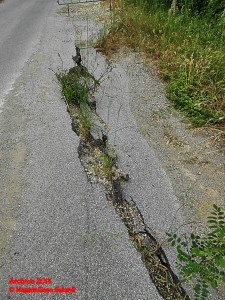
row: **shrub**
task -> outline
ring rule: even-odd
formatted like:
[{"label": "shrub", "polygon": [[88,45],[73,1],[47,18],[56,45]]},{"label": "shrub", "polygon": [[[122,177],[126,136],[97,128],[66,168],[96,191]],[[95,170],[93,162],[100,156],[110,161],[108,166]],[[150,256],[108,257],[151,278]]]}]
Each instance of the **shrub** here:
[{"label": "shrub", "polygon": [[167,233],[169,242],[174,246],[176,246],[178,261],[177,265],[183,278],[191,282],[195,282],[194,289],[195,299],[206,299],[209,292],[209,286],[216,288],[220,283],[225,282],[225,214],[221,207],[214,204],[213,206],[213,210],[207,221],[209,229],[209,232],[200,237],[200,236],[190,233],[189,244],[187,238],[178,237],[177,234]]}]

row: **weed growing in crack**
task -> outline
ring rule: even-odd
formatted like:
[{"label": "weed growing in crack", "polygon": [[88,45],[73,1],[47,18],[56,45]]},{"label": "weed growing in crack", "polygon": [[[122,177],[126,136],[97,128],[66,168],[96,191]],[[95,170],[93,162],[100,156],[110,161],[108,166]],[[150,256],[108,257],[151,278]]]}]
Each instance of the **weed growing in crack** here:
[{"label": "weed growing in crack", "polygon": [[73,68],[73,72],[68,71],[64,70],[56,74],[57,78],[61,85],[62,93],[66,100],[69,107],[75,107],[74,111],[76,115],[75,116],[79,119],[81,133],[86,137],[91,127],[91,118],[90,109],[88,105],[89,89],[88,85],[85,81],[81,80],[79,76],[80,71],[78,67],[77,68]]},{"label": "weed growing in crack", "polygon": [[77,115],[79,122],[79,126],[80,134],[85,138],[87,138],[91,127],[92,126],[92,122],[91,115],[89,108],[85,106],[85,109],[81,109],[77,110]]},{"label": "weed growing in crack", "polygon": [[[94,92],[98,84],[99,84],[92,74],[90,74],[86,68],[79,63],[78,65],[68,70],[58,70],[56,76],[61,86],[62,93],[65,99],[70,110],[73,110],[74,117],[78,119],[80,133],[86,138],[92,125],[91,114],[90,109],[88,101],[90,94]],[[77,59],[76,55],[73,59]]]},{"label": "weed growing in crack", "polygon": [[99,178],[101,182],[105,184],[108,188],[110,188],[112,179],[117,175],[115,174],[120,172],[119,171],[116,167],[116,157],[110,152],[106,151],[100,147],[94,147],[96,148],[92,149],[91,154],[88,160],[88,165],[89,165],[88,169],[90,169],[91,173],[92,173]]},{"label": "weed growing in crack", "polygon": [[94,102],[89,101],[91,93],[94,93],[99,83],[112,67],[106,68],[105,72],[100,74],[100,79],[96,80],[93,75],[88,72],[87,68],[82,65],[81,62],[80,49],[76,46],[76,56],[72,57],[77,66],[73,67],[68,70],[63,69],[55,74],[61,86],[62,93],[67,103],[69,111],[73,120],[74,131],[79,134],[84,141],[91,154],[86,165],[88,171],[96,176],[109,187],[111,180],[119,174],[119,172],[116,167],[116,156],[114,152],[108,144],[108,136],[102,132],[102,139],[95,139],[92,135],[91,131],[92,123],[92,114],[96,114],[91,109]]},{"label": "weed growing in crack", "polygon": [[111,179],[112,179],[113,171],[112,173],[113,167],[115,165],[115,161],[114,158],[109,155],[108,152],[104,152],[106,153],[102,153],[100,157],[100,161],[102,170],[106,178]]}]

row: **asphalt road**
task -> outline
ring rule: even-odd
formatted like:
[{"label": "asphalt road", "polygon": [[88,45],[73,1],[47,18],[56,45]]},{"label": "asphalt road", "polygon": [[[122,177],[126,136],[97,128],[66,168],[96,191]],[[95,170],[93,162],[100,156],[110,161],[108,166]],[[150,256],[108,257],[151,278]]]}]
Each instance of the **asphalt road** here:
[{"label": "asphalt road", "polygon": [[5,94],[11,89],[13,84],[23,68],[24,64],[33,52],[40,40],[40,37],[44,29],[45,21],[53,6],[55,0],[5,0],[0,5],[0,107],[3,102]]},{"label": "asphalt road", "polygon": [[[0,103],[1,107],[0,118],[0,300],[41,300],[45,299],[56,300],[162,300],[151,281],[148,273],[142,262],[140,253],[136,251],[124,225],[116,213],[112,204],[107,201],[103,186],[90,183],[79,160],[77,149],[79,144],[79,137],[71,130],[71,122],[54,73],[60,67],[70,68],[75,50],[74,41],[86,45],[87,36],[92,38],[98,36],[101,25],[96,24],[96,19],[100,20],[102,9],[98,4],[91,4],[89,8],[80,7],[75,15],[59,14],[56,0],[4,0],[0,5]],[[132,100],[136,99],[134,91],[143,83],[144,71],[136,68],[132,57],[120,58],[117,63],[113,63],[111,72],[106,75],[95,95],[97,106],[97,113],[108,126],[109,141],[118,154],[119,167],[130,175],[130,181],[123,186],[123,191],[127,198],[132,197],[140,210],[150,231],[156,236],[168,230],[174,222],[177,226],[184,223],[184,219],[169,179],[155,153],[140,133],[133,111]],[[36,278],[48,278],[47,284],[41,282],[44,287],[77,287],[77,293],[21,293],[8,289],[24,286],[9,283],[10,278],[19,279],[32,279],[36,282],[27,286],[37,287]],[[91,48],[80,51],[87,67],[98,79],[107,68],[108,64],[105,57]],[[158,102],[164,96],[157,79],[150,74],[148,85],[148,96]],[[172,265],[174,265],[175,253],[165,248]],[[136,78],[137,87],[132,83],[131,76]],[[224,299],[214,294],[210,299]],[[139,107],[140,113],[147,107]]]},{"label": "asphalt road", "polygon": [[[0,6],[0,77],[1,101],[5,100],[0,115],[0,199],[0,300],[34,299],[127,300],[156,300],[161,299],[152,283],[140,257],[128,236],[126,228],[120,220],[111,204],[107,202],[102,186],[90,184],[79,160],[77,150],[79,139],[71,128],[71,121],[60,93],[54,74],[50,69],[56,70],[62,63],[57,53],[61,54],[65,67],[71,66],[71,57],[74,52],[74,25],[67,18],[56,13],[58,8],[55,1],[39,0],[28,1],[5,0]],[[26,294],[9,291],[9,287],[13,288],[17,286],[9,283],[10,278],[21,279],[51,278],[51,287],[62,286],[67,287],[76,286],[77,294],[57,293],[38,293]]]}]

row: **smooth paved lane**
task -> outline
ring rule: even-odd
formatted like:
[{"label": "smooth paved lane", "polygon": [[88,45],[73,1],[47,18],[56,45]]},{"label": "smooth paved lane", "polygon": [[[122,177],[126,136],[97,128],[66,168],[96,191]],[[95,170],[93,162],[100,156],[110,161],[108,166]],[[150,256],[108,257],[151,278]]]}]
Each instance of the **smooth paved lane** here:
[{"label": "smooth paved lane", "polygon": [[40,40],[41,35],[44,29],[46,16],[48,16],[53,6],[54,2],[53,0],[6,0],[0,4],[0,108],[3,103],[5,95],[11,88],[15,80],[20,73],[25,63],[35,50],[36,47]]}]

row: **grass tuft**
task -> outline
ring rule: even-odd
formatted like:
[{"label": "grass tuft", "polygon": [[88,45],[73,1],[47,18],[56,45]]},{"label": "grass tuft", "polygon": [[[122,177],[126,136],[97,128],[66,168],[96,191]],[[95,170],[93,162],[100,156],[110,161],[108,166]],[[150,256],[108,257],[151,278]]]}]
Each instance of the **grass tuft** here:
[{"label": "grass tuft", "polygon": [[69,71],[65,70],[59,71],[56,75],[58,80],[61,85],[62,93],[66,100],[69,106],[72,106],[75,113],[79,121],[80,127],[81,132],[84,137],[87,137],[92,124],[91,120],[91,116],[90,109],[88,103],[88,99],[90,91],[89,82],[81,74],[82,70],[80,67],[73,67]]}]

